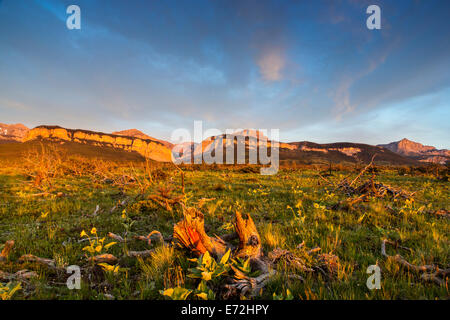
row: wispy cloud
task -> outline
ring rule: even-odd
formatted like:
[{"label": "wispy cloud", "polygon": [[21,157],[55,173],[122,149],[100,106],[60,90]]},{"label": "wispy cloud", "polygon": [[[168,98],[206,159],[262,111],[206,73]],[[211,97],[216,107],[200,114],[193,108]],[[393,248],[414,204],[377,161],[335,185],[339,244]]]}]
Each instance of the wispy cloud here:
[{"label": "wispy cloud", "polygon": [[6,99],[0,99],[0,109],[5,109],[10,111],[26,111],[31,109],[31,107],[19,101],[17,101]]},{"label": "wispy cloud", "polygon": [[285,59],[283,55],[279,49],[272,49],[262,53],[257,62],[262,79],[266,81],[279,81],[283,79],[283,70],[285,66]]},{"label": "wispy cloud", "polygon": [[351,92],[352,86],[365,77],[370,75],[372,73],[380,66],[385,62],[388,57],[392,47],[389,47],[386,49],[376,53],[373,57],[368,58],[364,68],[359,71],[355,71],[351,74],[347,74],[343,76],[333,93],[333,100],[335,104],[333,111],[335,115],[335,120],[340,121],[344,115],[352,112],[357,108],[356,104],[351,102]]}]

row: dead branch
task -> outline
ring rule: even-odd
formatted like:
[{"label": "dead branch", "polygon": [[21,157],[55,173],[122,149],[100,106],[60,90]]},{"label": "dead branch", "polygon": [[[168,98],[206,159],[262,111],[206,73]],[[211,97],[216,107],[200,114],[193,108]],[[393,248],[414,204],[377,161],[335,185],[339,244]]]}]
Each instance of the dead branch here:
[{"label": "dead branch", "polygon": [[128,254],[129,257],[138,257],[143,258],[150,257],[154,250],[146,250],[142,251],[129,251]]},{"label": "dead branch", "polygon": [[268,254],[269,258],[273,264],[276,264],[280,262],[283,262],[288,264],[299,270],[307,272],[314,272],[314,269],[311,268],[306,265],[304,260],[295,255],[289,251],[283,249],[277,248]]},{"label": "dead branch", "polygon": [[[150,246],[152,238],[154,240],[156,239],[164,245],[166,240],[159,231],[155,230],[148,235],[146,236],[134,236],[133,239],[138,240],[140,240],[146,242],[147,242]],[[108,236],[118,242],[122,243],[126,241],[122,236],[110,232],[109,231]]]},{"label": "dead branch", "polygon": [[146,238],[149,246],[151,243],[152,238],[155,239],[159,240],[161,244],[165,245],[164,239],[162,235],[159,231],[155,230],[154,230],[148,234],[145,238]]},{"label": "dead branch", "polygon": [[[345,179],[339,183],[338,188],[342,190],[346,193],[349,198],[340,201],[330,208],[334,210],[342,209],[347,210],[351,210],[355,209],[355,205],[368,200],[368,196],[374,196],[380,198],[384,197],[388,195],[394,198],[400,197],[404,199],[412,199],[414,193],[409,193],[405,191],[392,188],[392,187],[374,181],[374,177],[372,177],[358,187],[351,187]],[[359,196],[352,198],[353,195],[359,195]]]},{"label": "dead branch", "polygon": [[20,270],[13,274],[5,272],[4,272],[0,270],[0,280],[5,281],[17,280],[20,281],[25,281],[29,280],[38,276],[36,272],[27,270]]},{"label": "dead branch", "polygon": [[374,154],[372,157],[372,158],[369,164],[362,170],[360,172],[357,176],[349,185],[351,187],[360,177],[368,168],[372,166],[374,160],[377,154]]},{"label": "dead branch", "polygon": [[92,215],[92,216],[96,216],[98,214],[100,210],[100,207],[97,203],[95,210]]},{"label": "dead branch", "polygon": [[318,176],[327,183],[327,184],[332,185],[336,188],[336,184],[332,181],[327,179],[319,173],[318,172]]},{"label": "dead branch", "polygon": [[153,194],[148,196],[148,199],[152,200],[159,205],[164,208],[168,211],[172,211],[173,209],[172,207],[173,205],[181,203],[184,197],[184,195],[177,196],[173,198],[167,198],[157,194]]},{"label": "dead branch", "polygon": [[50,196],[50,193],[48,192],[41,192],[43,193],[31,194],[30,197],[45,197]]},{"label": "dead branch", "polygon": [[115,264],[118,262],[118,258],[111,254],[100,254],[102,255],[95,256],[88,259],[90,261],[96,263],[102,263]]},{"label": "dead branch", "polygon": [[130,198],[127,198],[123,200],[116,205],[115,205],[110,209],[110,213],[113,213],[117,208],[125,206],[128,202],[129,202]]},{"label": "dead branch", "polygon": [[307,252],[308,255],[312,255],[312,254],[317,252],[321,250],[321,249],[320,247],[316,247],[314,248],[313,248],[308,251]]},{"label": "dead branch", "polygon": [[[425,281],[432,281],[439,285],[443,284],[445,283],[444,279],[450,274],[450,269],[440,270],[438,266],[432,265],[423,265],[419,266],[411,264],[400,255],[398,253],[394,256],[388,255],[386,252],[386,244],[395,245],[397,244],[384,238],[381,245],[381,254],[385,257],[394,261],[398,263],[405,268],[416,273],[423,273],[420,278]],[[406,248],[410,250],[412,249]]]},{"label": "dead branch", "polygon": [[444,285],[445,283],[444,279],[450,274],[450,269],[445,269],[447,270],[438,270],[437,272],[431,273],[425,273],[421,275],[421,279],[426,282],[433,282],[439,285]]},{"label": "dead branch", "polygon": [[125,242],[125,239],[119,235],[117,235],[111,232],[109,232],[107,236],[115,240],[120,243]]},{"label": "dead branch", "polygon": [[450,211],[445,209],[439,209],[441,210],[437,210],[433,212],[434,215],[438,217],[449,218],[450,218]]},{"label": "dead branch", "polygon": [[55,264],[55,261],[51,259],[42,258],[35,256],[31,254],[25,254],[20,257],[18,261],[21,263],[26,262],[32,262],[37,263],[41,265],[46,266],[51,269],[56,270],[58,269]]}]

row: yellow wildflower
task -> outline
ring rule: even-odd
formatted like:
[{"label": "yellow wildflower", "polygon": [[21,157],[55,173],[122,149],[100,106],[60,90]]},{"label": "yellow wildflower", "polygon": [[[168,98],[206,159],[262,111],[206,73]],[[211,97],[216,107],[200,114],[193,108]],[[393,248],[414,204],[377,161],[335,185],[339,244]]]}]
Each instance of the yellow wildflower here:
[{"label": "yellow wildflower", "polygon": [[203,272],[202,273],[202,279],[206,281],[212,280],[210,279],[212,278],[211,275],[213,273],[205,271]]},{"label": "yellow wildflower", "polygon": [[198,296],[198,297],[203,300],[208,300],[207,295],[206,293],[200,293],[196,295]]}]

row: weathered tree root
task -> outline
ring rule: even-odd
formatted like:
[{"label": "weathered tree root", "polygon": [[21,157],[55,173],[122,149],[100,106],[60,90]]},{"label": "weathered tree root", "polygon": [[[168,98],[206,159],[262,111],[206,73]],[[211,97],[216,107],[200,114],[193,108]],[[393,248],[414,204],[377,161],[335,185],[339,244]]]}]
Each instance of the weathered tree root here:
[{"label": "weathered tree root", "polygon": [[[396,243],[388,240],[384,239],[381,245],[381,253],[384,257],[389,258],[398,263],[407,269],[416,273],[423,273],[420,278],[425,281],[433,282],[439,285],[445,284],[445,280],[448,275],[450,275],[450,268],[446,269],[441,269],[437,266],[433,265],[422,265],[420,266],[414,265],[405,260],[401,255],[397,254],[395,256],[391,256],[386,253],[386,244],[396,246]],[[411,249],[402,247],[402,249],[412,250]]]},{"label": "weathered tree root", "polygon": [[[254,296],[260,294],[269,279],[278,273],[274,270],[273,266],[281,261],[302,272],[314,272],[319,271],[329,277],[337,272],[339,261],[337,257],[331,254],[321,254],[317,256],[317,266],[307,266],[302,259],[289,251],[277,248],[268,255],[268,257],[264,257],[261,244],[261,239],[255,224],[250,215],[244,218],[240,212],[236,212],[235,229],[237,234],[231,234],[226,236],[227,240],[237,238],[239,239],[239,245],[232,255],[236,258],[245,259],[249,259],[252,272],[261,271],[260,275],[256,277],[250,277],[245,274],[234,266],[231,265],[234,275],[225,286],[222,295],[225,299],[247,295]],[[217,257],[221,257],[227,249],[233,248],[233,246],[224,242],[221,238],[217,237],[214,238],[207,235],[204,228],[204,216],[198,209],[192,208],[186,208],[182,205],[184,218],[174,226],[174,239],[178,240],[179,244],[197,255],[201,255],[207,252]],[[291,280],[304,281],[302,276],[294,274],[287,274],[286,277]],[[320,251],[320,248],[315,248],[304,253],[310,255]],[[305,244],[303,243],[300,248]]]},{"label": "weathered tree root", "polygon": [[0,262],[5,261],[9,256],[10,252],[11,252],[13,247],[15,243],[14,240],[10,240],[6,242],[4,247],[0,254]]},{"label": "weathered tree root", "polygon": [[[262,289],[269,278],[274,272],[269,270],[268,262],[263,260],[260,237],[255,225],[249,214],[245,220],[240,212],[236,212],[236,219],[235,224],[236,234],[227,235],[227,239],[239,238],[239,246],[234,254],[235,258],[250,259],[251,266],[253,270],[259,270],[263,272],[259,277],[253,278],[245,276],[242,272],[232,266],[235,276],[225,288],[225,296],[232,296],[238,293],[241,295],[252,294],[256,294]],[[227,250],[234,247],[228,244],[217,236],[213,237],[209,237],[206,233],[204,227],[204,216],[197,208],[187,208],[182,205],[184,218],[174,226],[174,231],[173,238],[177,240],[181,245],[197,255],[201,255],[207,252],[219,258],[224,255]]]},{"label": "weathered tree root", "polygon": [[235,274],[231,284],[226,284],[225,289],[224,298],[227,299],[234,296],[244,296],[249,295],[252,297],[256,296],[260,294],[271,277],[273,277],[276,273],[275,269],[268,272],[264,273],[257,277],[249,277],[236,268],[232,266],[232,268]]},{"label": "weathered tree root", "polygon": [[237,211],[236,214],[235,228],[239,238],[239,246],[238,251],[235,256],[239,258],[244,258],[259,259],[262,255],[261,240],[258,232],[253,220],[249,214],[247,219],[244,219],[239,211]]},{"label": "weathered tree root", "polygon": [[197,255],[202,255],[207,251],[211,254],[217,257],[223,256],[226,252],[226,245],[224,241],[218,237],[209,237],[206,233],[204,227],[204,215],[198,209],[190,207],[186,209],[183,204],[183,214],[184,218],[174,226],[174,230],[173,237],[179,241],[181,245],[190,250]]}]

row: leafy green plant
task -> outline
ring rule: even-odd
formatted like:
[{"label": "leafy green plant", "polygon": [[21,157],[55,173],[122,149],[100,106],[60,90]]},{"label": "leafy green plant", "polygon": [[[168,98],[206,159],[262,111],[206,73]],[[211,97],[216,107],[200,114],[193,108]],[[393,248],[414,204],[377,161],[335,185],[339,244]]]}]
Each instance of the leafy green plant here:
[{"label": "leafy green plant", "polygon": [[115,266],[105,263],[98,263],[99,266],[106,272],[113,274],[115,274],[119,272],[120,268],[117,264],[117,266]]},{"label": "leafy green plant", "polygon": [[181,287],[176,287],[174,288],[170,288],[163,290],[159,290],[160,294],[169,298],[172,300],[186,300],[188,296],[192,293],[193,290],[191,290]]},{"label": "leafy green plant", "polygon": [[284,296],[282,293],[278,295],[274,292],[273,295],[273,300],[293,300],[294,298],[294,297],[289,289],[288,290],[287,288],[286,293]]},{"label": "leafy green plant", "polygon": [[104,242],[106,237],[100,238],[98,236],[97,232],[96,227],[92,228],[90,232],[93,237],[89,236],[84,230],[81,232],[80,237],[85,237],[89,240],[89,245],[84,247],[82,251],[87,251],[91,256],[95,256],[96,254],[100,254],[103,250],[107,250],[112,246],[116,244],[116,242],[111,242],[105,245]]},{"label": "leafy green plant", "polygon": [[10,282],[5,285],[5,284],[0,283],[0,299],[3,300],[10,300],[17,291],[18,291],[22,288],[20,283],[15,284],[12,282]]},{"label": "leafy green plant", "polygon": [[237,269],[244,274],[249,277],[256,277],[261,274],[259,270],[255,271],[252,272],[251,266],[250,263],[250,259],[244,260],[246,259],[237,258],[236,259],[232,259],[232,266]]},{"label": "leafy green plant", "polygon": [[126,254],[128,252],[128,248],[127,237],[132,227],[135,223],[135,221],[130,218],[127,214],[127,212],[125,208],[122,212],[121,218],[123,219],[122,226],[123,226],[125,230],[124,237],[124,250]]},{"label": "leafy green plant", "polygon": [[201,280],[195,292],[196,297],[197,297],[202,300],[214,300],[215,298],[215,294],[208,286],[206,281],[205,280]]},{"label": "leafy green plant", "polygon": [[231,254],[230,248],[224,255],[218,263],[210,256],[209,252],[205,252],[202,256],[198,258],[190,259],[191,262],[196,262],[198,266],[189,269],[190,274],[188,274],[188,277],[201,279],[205,281],[214,281],[219,278],[225,274],[227,274],[231,267],[228,261]]}]

